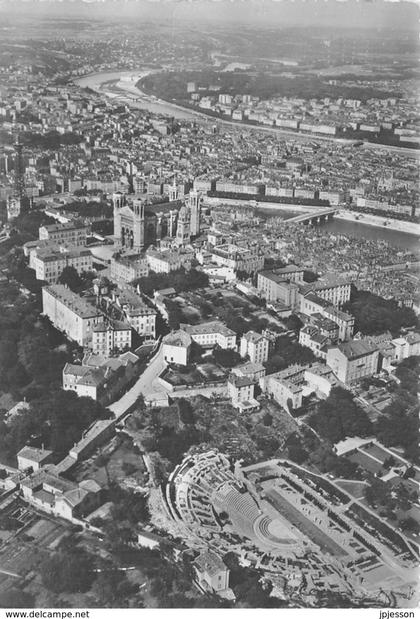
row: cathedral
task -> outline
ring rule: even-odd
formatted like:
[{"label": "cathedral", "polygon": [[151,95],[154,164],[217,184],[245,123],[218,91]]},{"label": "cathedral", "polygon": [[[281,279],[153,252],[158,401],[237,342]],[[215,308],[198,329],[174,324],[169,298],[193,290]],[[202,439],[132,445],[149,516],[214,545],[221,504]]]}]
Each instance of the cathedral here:
[{"label": "cathedral", "polygon": [[170,201],[156,204],[148,204],[144,198],[134,197],[129,205],[126,201],[126,196],[120,192],[113,194],[113,211],[115,244],[119,247],[129,249],[139,253],[149,246],[158,244],[161,239],[168,238],[173,238],[175,243],[179,245],[187,245],[191,239],[199,235],[200,229],[200,218],[201,196],[198,191],[191,191],[185,200],[176,199],[176,194],[170,195]]}]

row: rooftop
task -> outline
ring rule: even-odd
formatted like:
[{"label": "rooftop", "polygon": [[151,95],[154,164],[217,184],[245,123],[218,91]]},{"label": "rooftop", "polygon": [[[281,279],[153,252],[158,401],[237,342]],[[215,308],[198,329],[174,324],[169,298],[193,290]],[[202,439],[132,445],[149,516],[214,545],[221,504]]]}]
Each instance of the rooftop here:
[{"label": "rooftop", "polygon": [[253,343],[257,343],[265,339],[263,335],[251,330],[242,336],[247,340],[247,341]]},{"label": "rooftop", "polygon": [[182,330],[191,335],[208,334],[219,333],[225,336],[235,336],[236,334],[233,330],[229,329],[226,325],[219,321],[209,321],[211,322],[202,323],[197,325],[181,324],[180,326]]},{"label": "rooftop", "polygon": [[179,329],[168,334],[163,338],[162,343],[168,345],[182,347],[186,347],[191,345],[191,336],[185,331]]},{"label": "rooftop", "polygon": [[261,371],[265,372],[265,367],[260,363],[247,362],[245,363],[240,365],[235,368],[234,367],[235,373],[242,375],[247,375],[261,372]]},{"label": "rooftop", "polygon": [[374,343],[369,342],[364,340],[353,340],[348,342],[342,343],[338,345],[339,350],[346,356],[348,360],[353,360],[373,353],[378,350],[378,346]]},{"label": "rooftop", "polygon": [[42,261],[46,262],[65,261],[69,259],[83,257],[92,256],[91,250],[84,248],[73,248],[68,251],[61,251],[57,249],[53,250],[48,248],[44,248],[37,251],[37,258]]},{"label": "rooftop", "polygon": [[131,325],[122,321],[113,320],[113,321],[99,323],[93,327],[93,332],[119,331],[131,331]]},{"label": "rooftop", "polygon": [[49,295],[55,298],[80,317],[86,319],[100,316],[101,312],[83,298],[70,290],[67,286],[60,284],[55,284],[43,288],[43,295]]},{"label": "rooftop", "polygon": [[248,376],[238,375],[234,373],[231,373],[228,379],[231,384],[238,388],[250,386],[254,384],[254,383],[253,379]]},{"label": "rooftop", "polygon": [[52,455],[52,451],[34,447],[24,446],[17,454],[17,458],[24,458],[33,462],[40,463],[47,459]]},{"label": "rooftop", "polygon": [[40,227],[46,230],[50,233],[61,231],[67,231],[79,229],[83,229],[87,227],[83,221],[78,220],[74,220],[69,222],[63,223],[52,224]]},{"label": "rooftop", "polygon": [[217,574],[221,571],[225,572],[228,568],[219,556],[214,553],[210,551],[204,551],[195,559],[194,564],[201,572],[207,572],[211,577]]}]

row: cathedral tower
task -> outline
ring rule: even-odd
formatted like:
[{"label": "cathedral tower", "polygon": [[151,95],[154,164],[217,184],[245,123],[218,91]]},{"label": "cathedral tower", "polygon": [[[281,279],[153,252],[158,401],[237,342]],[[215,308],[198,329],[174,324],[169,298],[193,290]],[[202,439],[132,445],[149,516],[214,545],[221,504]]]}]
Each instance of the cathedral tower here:
[{"label": "cathedral tower", "polygon": [[191,190],[188,197],[188,205],[190,213],[190,232],[192,237],[198,236],[200,232],[200,207],[201,197],[200,193],[196,190]]},{"label": "cathedral tower", "polygon": [[175,201],[179,199],[179,189],[176,183],[176,178],[174,177],[173,185],[169,188],[169,201]]},{"label": "cathedral tower", "polygon": [[120,243],[122,234],[120,209],[122,208],[124,200],[124,196],[121,192],[117,192],[112,195],[113,211],[114,232],[114,236],[117,242]]},{"label": "cathedral tower", "polygon": [[134,217],[133,222],[133,248],[137,251],[143,251],[145,243],[145,209],[144,202],[139,199],[134,199],[132,208]]},{"label": "cathedral tower", "polygon": [[188,209],[183,205],[180,210],[178,215],[178,219],[176,237],[176,241],[178,245],[186,245],[190,243],[190,220],[189,213]]}]

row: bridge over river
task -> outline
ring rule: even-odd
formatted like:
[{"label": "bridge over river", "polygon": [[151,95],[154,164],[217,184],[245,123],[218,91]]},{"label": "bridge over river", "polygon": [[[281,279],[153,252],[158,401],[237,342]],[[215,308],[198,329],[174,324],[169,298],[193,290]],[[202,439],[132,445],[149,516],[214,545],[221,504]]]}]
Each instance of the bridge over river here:
[{"label": "bridge over river", "polygon": [[339,207],[317,209],[316,211],[302,214],[285,220],[288,223],[300,223],[319,224],[328,221],[333,218],[335,214],[339,211]]}]

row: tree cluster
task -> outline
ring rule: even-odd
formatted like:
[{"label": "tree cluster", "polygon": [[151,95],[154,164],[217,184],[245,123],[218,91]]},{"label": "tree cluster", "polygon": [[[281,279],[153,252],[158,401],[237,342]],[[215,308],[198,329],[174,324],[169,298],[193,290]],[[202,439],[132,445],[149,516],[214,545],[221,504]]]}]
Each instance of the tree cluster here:
[{"label": "tree cluster", "polygon": [[29,235],[34,239],[38,238],[39,226],[48,225],[55,223],[54,218],[46,215],[43,211],[35,210],[31,210],[26,212],[24,211],[19,214],[20,215],[13,220],[13,227],[21,233]]},{"label": "tree cluster", "polygon": [[123,549],[135,540],[137,528],[140,522],[146,524],[150,519],[150,515],[148,507],[147,498],[142,494],[131,490],[127,490],[115,483],[112,483],[107,491],[108,499],[112,504],[109,515],[102,527],[106,534],[108,542],[112,550],[119,551]]},{"label": "tree cluster", "polygon": [[50,556],[42,562],[39,568],[42,581],[46,588],[55,593],[61,593],[65,592],[72,593],[88,591],[94,580],[95,574],[93,570],[94,566],[94,558],[86,552],[79,548],[72,549],[60,550]]},{"label": "tree cluster", "polygon": [[89,397],[79,397],[74,392],[55,389],[31,401],[29,409],[25,410],[11,419],[7,425],[0,421],[0,452],[10,459],[25,445],[29,443],[41,446],[41,444],[59,454],[64,454],[77,442],[81,439],[83,433],[95,420],[108,418],[111,413]]},{"label": "tree cluster", "polygon": [[310,349],[292,340],[286,336],[280,336],[277,340],[273,352],[267,362],[264,364],[266,368],[267,374],[271,374],[275,372],[280,371],[286,368],[290,365],[298,363],[304,365],[316,361],[316,357]]},{"label": "tree cluster", "polygon": [[364,496],[371,507],[382,507],[381,514],[387,517],[396,519],[396,510],[403,512],[409,511],[418,498],[416,491],[410,491],[404,482],[401,482],[397,485],[392,487],[381,479],[376,477],[371,477],[367,485],[364,489]]},{"label": "tree cluster", "polygon": [[387,446],[399,446],[403,448],[405,457],[416,463],[420,461],[420,452],[418,443],[419,421],[419,405],[417,397],[420,382],[419,378],[420,362],[420,357],[410,357],[400,362],[395,371],[395,375],[400,381],[399,385],[392,384],[388,387],[392,395],[392,402],[382,412],[382,416],[375,422],[375,434],[379,440]]},{"label": "tree cluster", "polygon": [[225,323],[229,329],[233,330],[240,336],[250,330],[260,332],[268,327],[274,331],[280,331],[281,329],[277,324],[264,317],[262,318],[254,315],[248,302],[243,302],[239,303],[236,299],[215,295],[211,301],[214,306],[214,312],[219,320]]},{"label": "tree cluster", "polygon": [[151,272],[148,276],[139,278],[133,281],[133,285],[139,285],[141,292],[149,296],[155,291],[170,287],[174,288],[176,292],[181,292],[194,290],[208,286],[208,276],[203,272],[193,268],[188,271],[182,268],[168,274]]},{"label": "tree cluster", "polygon": [[91,287],[93,279],[95,279],[96,275],[93,271],[87,271],[83,272],[79,275],[76,269],[72,266],[66,266],[58,278],[57,283],[63,284],[68,286],[73,292],[79,293]]},{"label": "tree cluster", "polygon": [[59,550],[42,561],[39,568],[43,585],[50,591],[56,594],[69,593],[88,593],[89,597],[93,596],[97,606],[110,608],[117,607],[128,607],[130,596],[138,609],[143,607],[141,596],[135,596],[139,585],[130,583],[126,575],[113,560],[109,559],[104,560],[89,553],[78,546],[72,546],[67,542],[61,546]]},{"label": "tree cluster", "polygon": [[348,479],[361,479],[362,472],[358,465],[349,460],[343,456],[337,456],[330,445],[326,442],[321,442],[310,429],[303,426],[300,434],[295,433],[290,435],[286,442],[288,457],[298,464],[307,464],[311,466],[315,466],[321,473],[330,473],[337,477]]},{"label": "tree cluster", "polygon": [[375,425],[375,433],[378,439],[386,446],[400,446],[404,448],[404,454],[406,458],[417,463],[419,462],[419,450],[418,439],[419,423],[418,406],[415,406],[408,410],[404,402],[400,399],[395,401],[383,410],[383,414],[378,420]]},{"label": "tree cluster", "polygon": [[239,353],[232,349],[224,349],[216,345],[212,353],[215,362],[220,365],[226,368],[231,368],[238,364],[241,360]]},{"label": "tree cluster", "polygon": [[77,200],[67,204],[62,207],[62,210],[66,212],[77,213],[77,215],[83,218],[96,217],[111,218],[113,213],[112,206],[111,206],[105,202],[98,202],[93,200],[87,201],[83,201]]},{"label": "tree cluster", "polygon": [[355,317],[355,332],[359,331],[366,335],[370,335],[379,334],[389,330],[395,337],[399,334],[402,327],[419,326],[419,322],[418,318],[412,309],[405,307],[399,307],[395,300],[387,300],[370,292],[353,288],[350,301],[344,305],[344,310],[347,311]]},{"label": "tree cluster", "polygon": [[41,134],[36,132],[24,132],[22,135],[22,140],[24,144],[30,147],[39,148],[43,150],[58,150],[61,146],[76,145],[80,143],[83,139],[83,137],[74,133],[69,133],[61,134],[56,131],[51,131],[45,134]]},{"label": "tree cluster", "polygon": [[66,361],[70,359],[64,339],[48,322],[40,317],[38,307],[38,301],[32,298],[28,299],[19,294],[18,288],[12,283],[3,288],[0,304],[0,391],[11,392],[19,398],[25,396],[29,399],[40,393],[58,386],[61,382],[61,371]]},{"label": "tree cluster", "polygon": [[358,436],[362,437],[370,435],[373,429],[371,422],[364,411],[354,402],[352,394],[348,391],[340,387],[332,388],[329,397],[318,403],[316,412],[311,415],[309,419],[309,425],[324,438],[332,443],[336,443],[350,436]]},{"label": "tree cluster", "polygon": [[236,607],[243,608],[282,608],[287,607],[287,602],[269,596],[273,587],[269,582],[264,583],[261,577],[261,573],[257,569],[240,566],[237,556],[234,553],[230,552],[225,555],[224,560],[230,571],[229,580],[229,586],[234,592],[236,599]]}]

